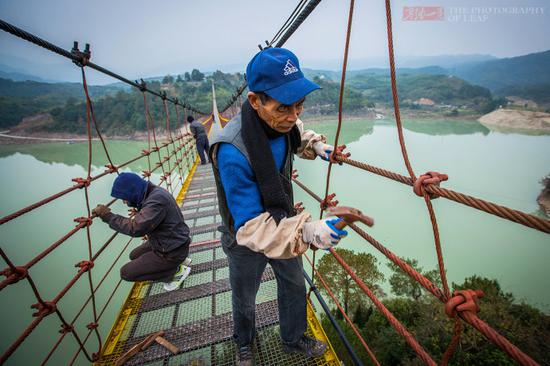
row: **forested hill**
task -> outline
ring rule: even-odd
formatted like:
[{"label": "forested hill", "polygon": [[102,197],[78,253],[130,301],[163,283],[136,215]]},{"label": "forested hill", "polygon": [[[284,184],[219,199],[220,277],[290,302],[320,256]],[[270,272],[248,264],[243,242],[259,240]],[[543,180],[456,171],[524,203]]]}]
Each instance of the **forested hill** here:
[{"label": "forested hill", "polygon": [[550,50],[516,57],[485,61],[480,63],[468,64],[463,65],[450,70],[451,73],[472,83],[486,87],[493,91],[497,92],[504,88],[509,88],[515,86],[522,86],[538,84],[545,84],[550,85]]},{"label": "forested hill", "polygon": [[[0,79],[0,129],[9,129],[19,124],[24,118],[40,115],[33,123],[24,123],[24,130],[42,130],[54,132],[60,131],[81,133],[85,131],[85,108],[82,86],[77,83],[50,84],[26,81],[22,82]],[[459,78],[420,72],[418,73],[400,73],[398,77],[399,93],[404,107],[417,107],[416,101],[426,98],[448,109],[457,108],[468,109],[480,114],[492,110],[496,104],[489,90],[471,84]],[[168,75],[162,78],[151,79],[147,82],[148,88],[158,91],[165,91],[169,96],[177,98],[207,113],[211,112],[212,104],[211,79],[215,83],[218,105],[222,108],[238,86],[242,84],[244,79],[242,73],[230,74],[217,71],[207,76],[195,69],[191,73],[175,76]],[[142,93],[113,84],[109,86],[95,86],[91,88],[95,113],[103,131],[109,134],[129,134],[146,128]],[[374,108],[391,107],[392,102],[389,76],[383,73],[366,74],[353,72],[347,79],[344,102],[345,113],[360,114]],[[307,96],[305,115],[336,114],[338,109],[339,82],[325,76],[325,72],[319,71],[311,78],[323,88]],[[161,126],[166,125],[160,98],[149,97],[151,114],[157,124]],[[170,115],[172,127],[176,125],[176,115],[171,105]]]}]

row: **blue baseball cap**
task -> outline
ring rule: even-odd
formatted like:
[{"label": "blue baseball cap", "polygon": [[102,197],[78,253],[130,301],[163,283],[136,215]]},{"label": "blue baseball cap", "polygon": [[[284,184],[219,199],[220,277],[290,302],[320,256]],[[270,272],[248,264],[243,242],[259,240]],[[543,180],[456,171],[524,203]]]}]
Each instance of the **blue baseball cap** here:
[{"label": "blue baseball cap", "polygon": [[303,73],[300,69],[298,58],[289,50],[282,48],[266,48],[255,55],[249,63],[246,70],[246,77],[249,90],[253,92],[263,92],[272,98],[286,105],[290,105],[299,101],[314,90],[321,89],[318,85],[305,78]]}]

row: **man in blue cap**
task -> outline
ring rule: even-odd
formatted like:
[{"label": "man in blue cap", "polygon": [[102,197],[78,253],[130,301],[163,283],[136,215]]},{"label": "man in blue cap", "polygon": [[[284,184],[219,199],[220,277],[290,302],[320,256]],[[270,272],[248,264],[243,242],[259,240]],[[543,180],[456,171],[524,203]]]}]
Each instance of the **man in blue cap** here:
[{"label": "man in blue cap", "polygon": [[165,189],[146,181],[134,173],[121,173],[114,181],[112,188],[111,196],[122,200],[130,207],[138,209],[133,219],[112,213],[109,207],[99,204],[92,212],[98,216],[115,231],[134,237],[141,237],[146,236],[147,240],[129,254],[131,261],[123,266],[120,271],[122,279],[129,281],[144,281],[148,280],[164,282],[164,290],[171,291],[177,289],[190,272],[190,260],[185,260],[188,256],[190,242],[189,229],[173,196]]},{"label": "man in blue cap", "polygon": [[297,213],[294,207],[291,179],[293,154],[311,160],[318,156],[327,160],[334,147],[325,144],[325,137],[304,129],[303,124],[298,118],[303,109],[306,95],[320,87],[304,77],[296,56],[288,50],[280,48],[267,48],[255,55],[247,66],[246,74],[249,92],[240,113],[228,123],[218,136],[213,136],[210,155],[217,186],[219,207],[223,223],[222,246],[229,260],[229,265],[234,326],[234,338],[237,344],[236,361],[239,366],[254,365],[252,344],[255,336],[255,299],[265,267],[269,263],[277,278],[280,331],[284,351],[288,353],[302,353],[309,357],[320,357],[326,350],[326,344],[316,339],[306,336],[306,293],[301,255],[311,245],[325,249],[335,245],[347,233],[334,227],[339,219],[311,221],[311,215],[306,212]]}]

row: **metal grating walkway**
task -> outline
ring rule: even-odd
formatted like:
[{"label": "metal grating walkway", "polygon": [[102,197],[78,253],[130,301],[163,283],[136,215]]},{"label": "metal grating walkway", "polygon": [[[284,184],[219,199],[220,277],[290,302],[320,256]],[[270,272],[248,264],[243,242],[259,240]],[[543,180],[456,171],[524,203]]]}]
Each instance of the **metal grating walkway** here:
[{"label": "metal grating walkway", "polygon": [[[103,356],[96,365],[113,365],[119,357],[150,334],[161,330],[165,331],[164,338],[179,347],[181,352],[175,355],[156,343],[131,358],[125,365],[233,365],[235,350],[232,338],[231,292],[227,259],[220,245],[217,227],[222,224],[218,211],[215,184],[210,165],[198,165],[183,188],[184,200],[181,207],[185,219],[191,230],[193,240],[190,252],[192,271],[180,289],[166,293],[160,283],[141,282],[134,285],[115,322],[103,350]],[[257,318],[256,365],[340,365],[332,349],[322,358],[309,360],[302,356],[283,354],[279,338],[277,300],[277,286],[273,272],[269,266],[265,270],[257,297]],[[312,306],[308,304],[308,334],[327,339],[314,314]]]}]

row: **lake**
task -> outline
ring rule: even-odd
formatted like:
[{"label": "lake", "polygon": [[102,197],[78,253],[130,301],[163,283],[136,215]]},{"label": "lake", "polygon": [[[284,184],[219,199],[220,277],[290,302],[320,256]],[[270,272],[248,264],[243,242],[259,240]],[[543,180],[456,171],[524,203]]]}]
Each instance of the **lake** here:
[{"label": "lake", "polygon": [[[474,121],[406,121],[404,127],[409,156],[416,176],[431,170],[450,175],[444,187],[526,212],[542,215],[535,200],[542,188],[540,180],[550,172],[550,136],[495,132]],[[517,298],[550,312],[550,293],[548,283],[550,276],[550,236],[454,202],[441,198],[433,201],[439,224],[442,246],[449,282],[457,283],[474,274],[498,279],[504,291],[512,292]],[[437,262],[429,217],[423,200],[412,193],[412,187],[346,165],[333,167],[331,186],[341,204],[356,207],[375,219],[375,226],[366,231],[402,258],[415,258],[425,270],[436,268]],[[0,192],[0,215],[4,216],[72,185],[71,178],[86,176],[87,148],[85,143],[70,144],[0,145],[0,168],[3,173]],[[0,227],[1,247],[16,264],[23,264],[75,226],[73,218],[85,215],[84,191],[77,190],[58,200]],[[393,121],[345,121],[340,142],[346,144],[354,159],[407,176]],[[81,230],[30,271],[44,299],[52,299],[76,273],[75,263],[87,258],[86,232]],[[1,349],[6,349],[32,320],[30,305],[36,301],[26,281],[5,288],[0,297],[4,335],[1,340]],[[46,318],[10,360],[9,364],[34,364],[41,361],[57,339],[60,323],[55,315]],[[327,162],[296,159],[295,166],[302,182],[323,196]],[[69,321],[89,294],[87,281],[83,278],[58,305]],[[119,163],[134,157],[147,144],[133,141],[109,141],[108,146],[114,162]],[[98,282],[129,238],[120,235],[98,260],[93,270],[94,283]],[[374,254],[383,273],[388,277],[387,260],[368,243],[350,231],[350,235],[341,242],[340,247]],[[100,322],[100,332],[106,335],[130,287],[124,282]],[[90,206],[108,202],[110,189],[114,176],[109,176],[92,183],[90,191]],[[100,309],[118,280],[118,269],[128,259],[125,253],[97,294]],[[76,343],[69,336],[49,364],[65,364],[74,352]],[[113,233],[97,219],[90,228],[95,250]],[[301,200],[314,217],[318,217],[319,205],[297,186],[295,187],[296,202]],[[93,176],[103,171],[106,160],[99,144],[94,143]],[[332,144],[336,127],[333,121],[305,126],[327,135]],[[141,159],[128,168],[137,172],[147,169],[147,159]],[[91,321],[90,311],[86,311],[79,328]],[[121,203],[112,208],[119,213],[127,212]],[[159,175],[153,175],[152,182],[159,182]],[[95,349],[96,341],[94,337],[89,344]],[[390,293],[388,284],[382,287]]]}]

